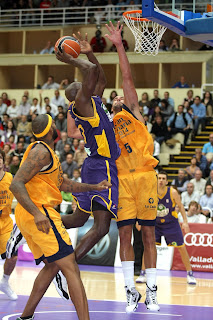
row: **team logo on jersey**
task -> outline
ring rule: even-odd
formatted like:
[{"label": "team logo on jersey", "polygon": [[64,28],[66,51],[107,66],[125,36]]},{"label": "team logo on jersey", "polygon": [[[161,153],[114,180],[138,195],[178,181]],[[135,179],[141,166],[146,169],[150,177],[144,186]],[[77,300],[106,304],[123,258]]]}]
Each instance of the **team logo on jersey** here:
[{"label": "team logo on jersey", "polygon": [[166,199],[166,203],[169,203],[169,199]]},{"label": "team logo on jersey", "polygon": [[154,204],[153,206],[154,200],[153,198],[149,198],[148,202],[149,202],[150,205],[145,205],[145,208],[148,209],[156,209],[156,207]]},{"label": "team logo on jersey", "polygon": [[169,211],[170,210],[163,205],[164,204],[159,204],[157,208],[157,216],[160,217],[166,217],[164,216],[168,215]]},{"label": "team logo on jersey", "polygon": [[149,200],[148,200],[150,204],[153,204],[154,203],[154,199],[153,198],[149,198]]}]

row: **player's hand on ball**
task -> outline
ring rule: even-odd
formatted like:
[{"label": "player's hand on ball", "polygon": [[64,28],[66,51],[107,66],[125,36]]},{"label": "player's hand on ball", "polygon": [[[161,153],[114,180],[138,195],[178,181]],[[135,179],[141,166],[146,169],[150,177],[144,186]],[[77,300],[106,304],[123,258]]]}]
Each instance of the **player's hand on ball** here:
[{"label": "player's hand on ball", "polygon": [[92,48],[89,43],[88,40],[88,36],[87,32],[85,35],[85,39],[84,40],[80,32],[78,32],[78,36],[75,35],[77,34],[73,34],[73,36],[80,44],[81,49],[81,53],[85,54],[89,54],[87,53],[92,52]]},{"label": "player's hand on ball", "polygon": [[48,234],[49,232],[49,228],[50,230],[51,226],[49,219],[46,216],[41,213],[37,213],[39,214],[34,215],[34,220],[38,230],[42,232]]},{"label": "player's hand on ball", "polygon": [[63,48],[62,47],[62,52],[59,51],[59,49],[56,53],[56,58],[60,61],[68,64],[72,64],[71,63],[74,58],[70,55],[65,52]]},{"label": "player's hand on ball", "polygon": [[97,187],[96,190],[100,191],[111,188],[112,184],[107,181],[108,180],[105,180],[101,181],[98,185],[97,183]]}]

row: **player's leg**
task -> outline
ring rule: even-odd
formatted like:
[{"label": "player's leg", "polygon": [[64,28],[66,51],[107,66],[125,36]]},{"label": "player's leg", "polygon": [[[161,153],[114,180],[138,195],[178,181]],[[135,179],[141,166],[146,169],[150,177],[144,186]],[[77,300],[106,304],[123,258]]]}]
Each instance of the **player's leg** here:
[{"label": "player's leg", "polygon": [[83,211],[82,211],[77,207],[74,213],[70,215],[65,215],[61,216],[62,220],[63,223],[66,229],[75,228],[77,228],[83,226],[88,219],[90,215],[88,215],[90,214]]},{"label": "player's leg", "polygon": [[196,280],[193,275],[193,271],[192,270],[188,253],[186,249],[186,246],[184,245],[179,247],[178,248],[178,249],[180,253],[182,261],[186,269],[187,273],[187,283],[190,284],[196,285]]},{"label": "player's leg", "polygon": [[76,309],[76,311],[78,315],[78,319],[81,320],[87,320],[89,319],[89,315],[87,299],[83,284],[80,277],[80,272],[77,264],[75,260],[75,256],[74,254],[70,254],[70,255],[54,262],[63,273],[66,278],[71,299]]}]

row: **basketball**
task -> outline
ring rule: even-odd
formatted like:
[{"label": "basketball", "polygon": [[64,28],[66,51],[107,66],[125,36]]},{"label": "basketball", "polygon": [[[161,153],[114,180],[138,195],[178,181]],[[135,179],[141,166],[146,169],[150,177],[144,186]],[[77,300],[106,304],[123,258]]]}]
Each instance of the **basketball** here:
[{"label": "basketball", "polygon": [[62,46],[64,50],[67,54],[68,54],[72,56],[73,58],[77,58],[79,55],[81,50],[79,42],[74,37],[68,36],[64,36],[57,40],[57,41],[54,48],[55,52],[59,51],[62,52]]}]

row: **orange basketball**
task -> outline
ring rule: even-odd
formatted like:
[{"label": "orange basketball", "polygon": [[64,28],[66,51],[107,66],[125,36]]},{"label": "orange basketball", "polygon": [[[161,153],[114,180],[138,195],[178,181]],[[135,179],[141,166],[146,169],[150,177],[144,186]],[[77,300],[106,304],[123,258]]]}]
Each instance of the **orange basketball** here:
[{"label": "orange basketball", "polygon": [[73,58],[77,58],[79,55],[81,50],[79,42],[74,37],[68,36],[64,36],[57,40],[57,41],[55,44],[55,49],[54,47],[55,52],[59,51],[62,52],[62,46],[64,50],[67,54],[68,54],[72,56]]}]

